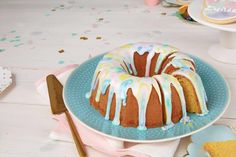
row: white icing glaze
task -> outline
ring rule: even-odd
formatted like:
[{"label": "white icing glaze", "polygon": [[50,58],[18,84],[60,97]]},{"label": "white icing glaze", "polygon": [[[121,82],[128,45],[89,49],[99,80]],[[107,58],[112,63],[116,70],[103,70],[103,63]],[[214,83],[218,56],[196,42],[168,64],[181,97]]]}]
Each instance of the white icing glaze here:
[{"label": "white icing glaze", "polygon": [[166,72],[164,71],[171,65],[176,68],[184,68],[191,69],[195,71],[195,68],[193,64],[194,62],[191,58],[183,54],[179,53],[175,53],[171,55],[167,58],[173,58],[164,68],[162,71],[162,72]]},{"label": "white icing glaze", "polygon": [[[116,102],[115,115],[112,123],[115,125],[120,125],[120,119],[121,105],[126,106],[127,93],[130,88],[137,101],[139,110],[139,122],[138,129],[142,130],[146,130],[146,110],[150,95],[153,88],[157,92],[159,99],[161,105],[165,105],[166,111],[166,125],[163,129],[169,128],[174,125],[171,119],[172,111],[171,88],[171,84],[175,88],[180,98],[182,109],[182,119],[188,119],[186,111],[186,104],[182,87],[178,81],[174,76],[174,74],[182,75],[190,79],[193,83],[200,100],[201,108],[205,114],[207,112],[205,99],[201,98],[206,98],[204,89],[200,78],[195,72],[194,61],[189,57],[180,53],[176,53],[178,50],[167,45],[162,45],[151,43],[138,43],[134,44],[128,44],[112,51],[106,54],[97,66],[93,79],[90,92],[86,96],[88,99],[91,95],[92,91],[97,87],[97,91],[95,101],[98,102],[101,94],[105,94],[109,86],[109,91],[105,119],[109,120],[110,110],[113,96],[116,95]],[[134,62],[134,56],[135,52],[142,56],[146,52],[148,52],[146,65],[145,77],[137,77],[137,71]],[[155,75],[151,77],[147,77],[149,76],[151,61],[156,53],[159,54],[155,68]],[[162,72],[171,65],[181,69],[171,74],[166,74]],[[160,73],[160,67],[166,58],[173,58],[164,68]],[[182,74],[182,69],[188,69],[189,74]],[[161,92],[163,92],[164,98],[162,103]]]},{"label": "white icing glaze", "polygon": [[154,75],[153,77],[159,82],[164,95],[164,101],[165,103],[161,105],[165,105],[166,115],[166,124],[168,125],[172,125],[173,122],[171,121],[172,109],[171,87],[171,85],[173,85],[177,91],[179,95],[181,103],[182,109],[183,117],[186,117],[187,116],[186,111],[186,103],[185,101],[182,87],[176,78],[170,75],[164,74],[164,73],[160,75]]}]

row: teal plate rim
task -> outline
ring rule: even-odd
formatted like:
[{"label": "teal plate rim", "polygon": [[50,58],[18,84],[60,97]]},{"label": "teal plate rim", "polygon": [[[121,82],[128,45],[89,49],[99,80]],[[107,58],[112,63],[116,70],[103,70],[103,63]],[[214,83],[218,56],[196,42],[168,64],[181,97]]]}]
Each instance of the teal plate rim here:
[{"label": "teal plate rim", "polygon": [[89,104],[89,100],[84,96],[90,90],[92,78],[98,62],[100,61],[104,54],[102,54],[92,58],[88,60],[82,64],[72,72],[67,80],[65,85],[63,89],[63,96],[66,106],[68,110],[77,121],[79,123],[96,133],[113,139],[130,142],[147,143],[162,142],[177,139],[191,135],[196,133],[208,127],[221,117],[226,110],[230,103],[231,96],[230,89],[228,84],[224,78],[217,70],[207,63],[195,56],[190,55],[194,60],[196,64],[197,70],[202,79],[207,94],[208,100],[208,105],[209,113],[205,116],[198,116],[194,114],[188,114],[192,122],[185,124],[179,122],[172,128],[166,131],[165,131],[160,128],[153,128],[142,131],[135,128],[126,128],[121,126],[117,126],[113,125],[111,121],[105,120],[103,116],[95,109]]}]

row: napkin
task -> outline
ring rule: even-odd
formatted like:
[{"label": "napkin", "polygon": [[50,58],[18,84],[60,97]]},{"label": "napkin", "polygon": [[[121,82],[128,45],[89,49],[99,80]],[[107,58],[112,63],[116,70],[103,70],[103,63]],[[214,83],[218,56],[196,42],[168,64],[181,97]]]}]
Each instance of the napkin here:
[{"label": "napkin", "polygon": [[10,71],[7,69],[0,66],[0,93],[2,92],[12,84],[12,76],[11,71]]},{"label": "napkin", "polygon": [[[99,134],[93,131],[79,122],[75,118],[73,120],[77,128],[82,140],[84,144],[93,148],[94,149],[104,153],[111,156],[119,157],[127,155],[138,157],[173,157],[176,150],[179,144],[179,140],[174,140],[165,142],[151,143],[145,143],[147,144],[139,143],[134,143],[126,142],[109,138]],[[53,118],[57,121],[57,125],[51,132],[49,137],[54,140],[58,140],[62,141],[73,142],[72,138],[70,134],[69,126],[67,122],[65,114],[59,115],[53,115]],[[54,72],[49,73],[55,75],[61,83],[64,86],[67,79],[71,73],[78,65],[74,64],[62,68]],[[46,80],[46,76],[36,82],[36,90],[42,97],[49,105],[49,100],[47,87]]]}]

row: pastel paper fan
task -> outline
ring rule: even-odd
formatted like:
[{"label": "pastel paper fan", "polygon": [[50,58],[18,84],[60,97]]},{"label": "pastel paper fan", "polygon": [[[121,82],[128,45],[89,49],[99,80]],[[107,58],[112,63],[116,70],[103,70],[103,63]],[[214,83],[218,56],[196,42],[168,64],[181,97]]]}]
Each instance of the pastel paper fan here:
[{"label": "pastel paper fan", "polygon": [[7,69],[0,66],[0,93],[2,93],[7,87],[11,85],[12,81],[12,76],[11,71],[7,70]]}]

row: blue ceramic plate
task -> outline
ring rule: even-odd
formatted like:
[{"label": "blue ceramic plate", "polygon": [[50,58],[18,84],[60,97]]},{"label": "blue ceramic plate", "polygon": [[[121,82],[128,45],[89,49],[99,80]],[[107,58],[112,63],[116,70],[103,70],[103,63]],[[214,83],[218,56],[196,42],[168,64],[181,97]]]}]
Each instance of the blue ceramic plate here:
[{"label": "blue ceramic plate", "polygon": [[103,116],[89,104],[89,100],[85,96],[86,93],[90,91],[91,83],[96,66],[103,56],[104,54],[93,58],[85,62],[72,72],[67,81],[64,88],[64,97],[65,103],[69,111],[74,117],[78,119],[78,122],[82,124],[92,130],[100,134],[113,138],[120,140],[132,142],[141,142],[145,143],[152,142],[158,142],[176,139],[193,134],[209,126],[215,122],[224,112],[229,104],[230,96],[230,92],[227,84],[223,77],[211,66],[198,58],[192,56],[196,64],[198,74],[201,76],[207,94],[208,100],[208,105],[209,113],[205,116],[198,116],[194,114],[188,114],[192,122],[187,124],[179,123],[172,128],[164,132],[161,128],[156,128],[148,129],[145,131],[141,131],[135,128],[126,128],[121,126],[117,126],[113,125],[111,121],[105,120]]}]

